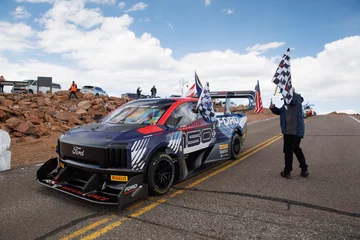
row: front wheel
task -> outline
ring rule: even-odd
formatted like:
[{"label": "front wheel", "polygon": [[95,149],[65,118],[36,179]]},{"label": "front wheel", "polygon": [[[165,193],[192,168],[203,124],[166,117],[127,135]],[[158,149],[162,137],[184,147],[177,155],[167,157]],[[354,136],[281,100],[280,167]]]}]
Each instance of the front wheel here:
[{"label": "front wheel", "polygon": [[175,167],[172,158],[167,154],[163,153],[159,153],[153,157],[150,163],[148,170],[148,181],[150,194],[151,193],[155,195],[160,195],[164,194],[169,190],[173,183],[175,174]]},{"label": "front wheel", "polygon": [[238,159],[240,157],[241,147],[241,138],[238,133],[234,133],[233,138],[232,136],[231,147],[231,159]]}]

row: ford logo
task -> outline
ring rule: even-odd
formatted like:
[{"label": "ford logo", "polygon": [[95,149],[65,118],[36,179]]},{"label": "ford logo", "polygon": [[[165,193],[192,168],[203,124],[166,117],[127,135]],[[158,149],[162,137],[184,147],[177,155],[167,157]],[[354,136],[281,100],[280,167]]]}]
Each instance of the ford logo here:
[{"label": "ford logo", "polygon": [[85,150],[84,151],[81,147],[75,146],[73,146],[72,154],[75,155],[80,156],[84,156]]}]

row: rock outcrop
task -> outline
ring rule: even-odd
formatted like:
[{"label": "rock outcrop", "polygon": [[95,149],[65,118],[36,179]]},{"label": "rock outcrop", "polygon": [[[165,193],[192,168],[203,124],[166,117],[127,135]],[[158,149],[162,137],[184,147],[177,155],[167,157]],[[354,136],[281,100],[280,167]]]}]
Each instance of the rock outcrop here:
[{"label": "rock outcrop", "polygon": [[30,136],[38,138],[47,135],[52,131],[63,132],[67,131],[77,125],[87,124],[95,121],[95,117],[100,115],[104,116],[118,107],[129,101],[127,98],[107,97],[106,96],[96,97],[91,93],[83,94],[77,92],[78,99],[68,99],[69,91],[59,91],[54,94],[50,93],[26,94],[18,94],[0,93],[0,129],[9,133],[11,137],[15,137],[20,138],[26,136]]}]

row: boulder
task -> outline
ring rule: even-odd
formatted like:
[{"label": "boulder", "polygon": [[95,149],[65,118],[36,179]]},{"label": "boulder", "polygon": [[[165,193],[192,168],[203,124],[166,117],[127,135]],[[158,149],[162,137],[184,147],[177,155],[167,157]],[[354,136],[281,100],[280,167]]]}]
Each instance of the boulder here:
[{"label": "boulder", "polygon": [[77,114],[72,112],[62,111],[63,112],[58,112],[55,114],[55,118],[62,121],[69,121],[69,119],[74,118],[78,119],[77,118]]},{"label": "boulder", "polygon": [[104,100],[100,98],[95,98],[97,99],[93,99],[90,103],[93,105],[95,105],[104,104]]},{"label": "boulder", "polygon": [[78,108],[86,110],[90,108],[92,105],[87,101],[82,101],[80,102],[79,102],[77,106],[78,106]]},{"label": "boulder", "polygon": [[44,122],[43,121],[43,120],[36,116],[37,115],[30,114],[29,117],[26,118],[28,121],[35,125],[39,125]]},{"label": "boulder", "polygon": [[76,114],[81,115],[86,115],[87,113],[87,111],[83,109],[78,109],[76,112]]},{"label": "boulder", "polygon": [[37,131],[36,127],[29,121],[24,121],[26,122],[22,122],[18,127],[17,126],[15,130],[21,133],[28,134],[36,133]]},{"label": "boulder", "polygon": [[15,103],[11,100],[7,99],[3,100],[2,100],[0,105],[5,107],[9,107],[13,105]]},{"label": "boulder", "polygon": [[14,129],[20,125],[23,121],[17,118],[13,117],[7,120],[6,121],[6,126],[8,126],[10,128]]},{"label": "boulder", "polygon": [[8,116],[8,114],[2,110],[0,108],[0,121],[4,121],[4,118],[5,120]]},{"label": "boulder", "polygon": [[72,112],[76,112],[78,109],[79,108],[75,105],[73,105],[68,109]]},{"label": "boulder", "polygon": [[84,99],[89,100],[95,99],[95,95],[91,93],[85,93],[83,96]]},{"label": "boulder", "polygon": [[98,110],[102,108],[103,106],[103,104],[97,104],[99,105],[94,105],[91,107],[95,110]]}]

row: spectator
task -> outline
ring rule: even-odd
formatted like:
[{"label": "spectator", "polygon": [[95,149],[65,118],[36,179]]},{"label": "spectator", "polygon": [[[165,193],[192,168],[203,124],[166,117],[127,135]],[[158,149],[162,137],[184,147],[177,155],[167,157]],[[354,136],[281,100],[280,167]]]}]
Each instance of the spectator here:
[{"label": "spectator", "polygon": [[140,99],[142,90],[141,89],[139,86],[137,89],[137,99]]},{"label": "spectator", "polygon": [[151,98],[155,98],[156,97],[157,89],[155,88],[155,84],[151,89]]},{"label": "spectator", "polygon": [[70,100],[73,94],[76,98],[77,100],[78,98],[76,94],[77,90],[77,84],[75,84],[75,81],[73,81],[71,87],[69,88],[70,92],[69,97]]},{"label": "spectator", "polygon": [[0,77],[0,88],[0,92],[4,92],[3,91],[4,86],[1,84],[1,82],[5,81],[5,79],[2,74]]},{"label": "spectator", "polygon": [[296,94],[294,90],[294,95],[292,101],[287,106],[284,99],[284,103],[281,108],[277,108],[274,104],[270,103],[270,110],[275,114],[280,115],[280,123],[282,131],[283,137],[283,151],[285,155],[285,165],[284,170],[279,174],[283,177],[289,179],[291,178],[290,172],[292,171],[293,159],[293,153],[295,153],[301,169],[301,176],[306,177],[309,175],[308,170],[308,166],[301,148],[300,147],[301,140],[304,136],[304,122],[302,112],[302,105],[303,99],[300,94]]}]

